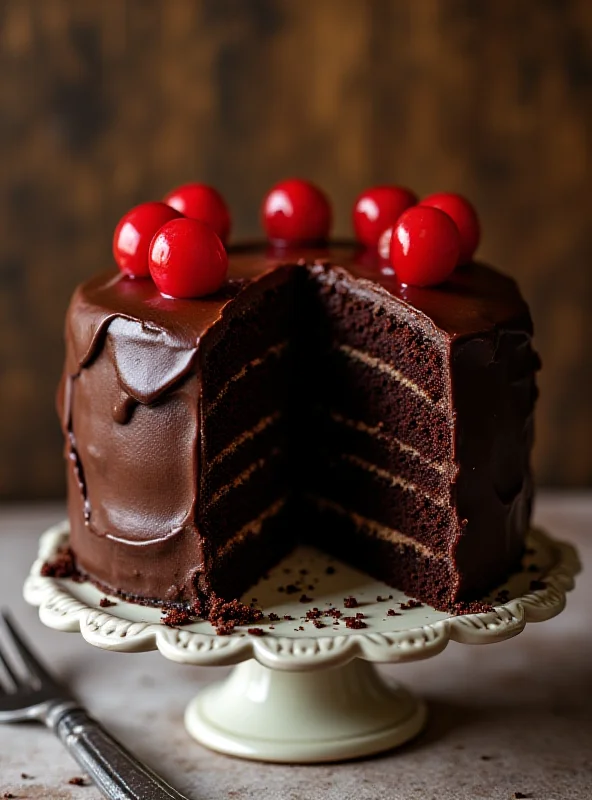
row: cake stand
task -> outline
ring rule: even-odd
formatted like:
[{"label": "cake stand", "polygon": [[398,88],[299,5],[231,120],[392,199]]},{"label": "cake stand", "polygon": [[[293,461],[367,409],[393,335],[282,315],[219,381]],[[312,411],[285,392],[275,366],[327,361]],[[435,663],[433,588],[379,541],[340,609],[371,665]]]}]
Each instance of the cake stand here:
[{"label": "cake stand", "polygon": [[[426,723],[425,703],[399,685],[385,681],[372,664],[409,662],[438,655],[451,640],[465,644],[496,643],[522,632],[526,623],[548,620],[561,612],[580,566],[573,547],[554,540],[539,530],[530,531],[524,569],[486,599],[494,604],[494,611],[454,616],[423,606],[401,609],[408,599],[401,593],[311,548],[298,548],[246,595],[247,603],[254,598],[267,616],[255,625],[265,633],[258,636],[238,627],[230,636],[218,636],[206,621],[172,629],[160,623],[161,611],[110,598],[115,604],[107,609],[99,606],[104,594],[90,584],[40,576],[41,566],[68,542],[68,523],[62,523],[42,534],[38,556],[24,585],[25,600],[39,608],[41,622],[54,629],[81,633],[87,642],[103,649],[121,652],[140,652],[158,649],[164,657],[180,663],[205,666],[237,665],[226,679],[202,689],[185,711],[185,724],[190,734],[207,747],[233,756],[264,761],[302,763],[344,760],[376,753],[400,745],[418,734]],[[320,616],[321,628],[304,618],[310,609],[327,610],[331,605],[343,611],[341,620]],[[342,617],[362,613],[365,629],[348,629]],[[354,596],[358,607],[345,609],[344,598]],[[278,622],[268,619],[271,612],[280,616]]]}]

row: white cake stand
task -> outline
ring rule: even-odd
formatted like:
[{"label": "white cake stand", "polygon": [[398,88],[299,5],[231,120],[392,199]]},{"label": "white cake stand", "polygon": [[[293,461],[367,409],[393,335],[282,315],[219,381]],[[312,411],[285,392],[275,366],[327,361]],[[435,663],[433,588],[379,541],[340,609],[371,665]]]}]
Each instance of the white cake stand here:
[{"label": "white cake stand", "polygon": [[[180,663],[207,666],[239,664],[224,681],[207,686],[188,706],[184,720],[189,733],[207,747],[234,756],[265,761],[303,763],[343,760],[368,755],[400,745],[420,733],[426,718],[425,704],[399,685],[385,682],[371,662],[398,663],[427,658],[439,654],[451,640],[465,644],[496,643],[519,634],[527,623],[548,620],[561,612],[580,566],[574,548],[533,529],[529,535],[529,552],[522,572],[513,576],[502,588],[508,591],[491,612],[452,617],[426,606],[405,610],[399,608],[408,599],[401,593],[313,549],[300,547],[246,595],[248,603],[253,597],[266,614],[277,613],[281,621],[270,622],[268,617],[256,625],[266,632],[262,637],[238,628],[229,636],[218,636],[207,621],[172,629],[160,623],[161,611],[110,598],[116,603],[106,611],[98,603],[105,595],[90,584],[40,576],[41,565],[67,543],[69,528],[65,522],[42,534],[38,557],[24,586],[25,600],[38,607],[41,621],[53,629],[80,633],[91,645],[123,653],[158,650],[167,658]],[[345,615],[364,614],[365,629],[355,631],[322,616],[323,628],[301,618],[313,607],[323,610],[333,604]],[[354,609],[344,609],[344,597],[355,596],[359,605]],[[298,593],[286,593],[285,586],[298,583]],[[387,609],[394,609],[400,616],[388,616]],[[300,603],[302,592],[312,599]],[[489,599],[499,598],[499,589]]]}]

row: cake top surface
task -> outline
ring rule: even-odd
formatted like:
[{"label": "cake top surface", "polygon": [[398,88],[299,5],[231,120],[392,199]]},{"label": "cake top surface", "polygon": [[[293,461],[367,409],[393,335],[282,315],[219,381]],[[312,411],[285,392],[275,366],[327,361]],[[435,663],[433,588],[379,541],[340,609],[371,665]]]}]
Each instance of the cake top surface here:
[{"label": "cake top surface", "polygon": [[151,280],[130,278],[115,270],[108,271],[92,278],[77,289],[73,302],[79,312],[70,323],[77,326],[75,337],[77,369],[91,357],[95,341],[106,325],[118,317],[137,322],[143,330],[156,329],[168,339],[172,349],[189,350],[220,317],[228,303],[247,285],[263,276],[296,264],[327,265],[340,268],[359,281],[360,290],[376,291],[383,297],[405,305],[410,312],[425,317],[452,339],[490,331],[497,325],[515,323],[518,330],[530,331],[530,318],[527,306],[514,280],[481,263],[472,263],[456,270],[446,282],[434,287],[420,287],[401,284],[388,268],[384,268],[377,253],[351,243],[337,243],[324,247],[301,249],[276,249],[257,243],[229,247],[228,280],[216,294],[194,299],[176,299],[164,297]]}]

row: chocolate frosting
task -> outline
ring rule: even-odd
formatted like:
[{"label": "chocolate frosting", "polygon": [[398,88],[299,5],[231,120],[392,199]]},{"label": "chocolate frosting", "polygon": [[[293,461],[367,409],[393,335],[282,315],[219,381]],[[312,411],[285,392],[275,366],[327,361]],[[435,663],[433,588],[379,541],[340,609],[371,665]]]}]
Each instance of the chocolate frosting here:
[{"label": "chocolate frosting", "polygon": [[[471,351],[463,345],[488,340],[487,358],[494,359],[499,336],[517,335],[527,344],[519,380],[530,379],[538,365],[530,349],[532,326],[528,309],[514,281],[485,265],[474,263],[456,270],[446,283],[430,289],[401,285],[376,255],[345,242],[325,247],[277,250],[258,244],[230,248],[228,283],[214,296],[192,300],[175,300],[162,297],[151,280],[131,279],[111,269],[76,289],[66,319],[67,357],[58,403],[66,440],[72,545],[81,569],[104,586],[150,600],[187,600],[205,568],[204,545],[196,524],[199,478],[199,360],[203,342],[232,316],[236,297],[245,297],[274,281],[274,276],[306,264],[339,269],[356,281],[357,291],[402,305],[418,324],[440,333],[452,352],[464,353],[457,366],[459,385],[470,380]],[[528,462],[531,434],[532,391],[529,383],[528,407],[520,412],[520,425],[527,425],[529,440],[521,449],[520,475],[525,480],[515,488],[510,503],[520,494],[521,518],[510,548],[514,559],[529,515],[531,493]],[[483,347],[475,358],[483,360]]]}]

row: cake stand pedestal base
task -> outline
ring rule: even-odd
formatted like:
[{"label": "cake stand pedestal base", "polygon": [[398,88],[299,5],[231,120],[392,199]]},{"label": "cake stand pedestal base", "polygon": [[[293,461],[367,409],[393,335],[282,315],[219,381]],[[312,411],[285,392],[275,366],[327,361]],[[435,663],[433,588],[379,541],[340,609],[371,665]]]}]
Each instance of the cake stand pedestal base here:
[{"label": "cake stand pedestal base", "polygon": [[189,704],[185,716],[185,724],[190,734],[202,744],[216,751],[243,758],[273,762],[306,763],[335,761],[366,756],[401,745],[417,735],[426,723],[425,704],[400,686],[384,680],[372,664],[357,658],[344,665],[315,671],[282,671],[270,669],[251,659],[235,667],[226,680],[208,686]]}]

